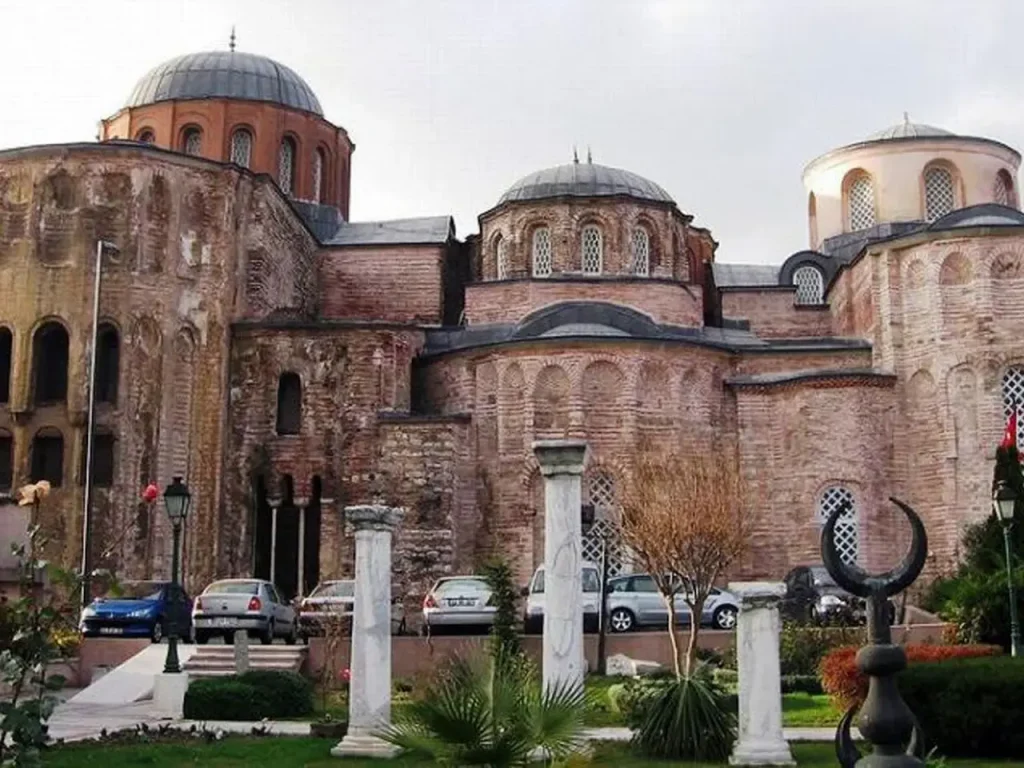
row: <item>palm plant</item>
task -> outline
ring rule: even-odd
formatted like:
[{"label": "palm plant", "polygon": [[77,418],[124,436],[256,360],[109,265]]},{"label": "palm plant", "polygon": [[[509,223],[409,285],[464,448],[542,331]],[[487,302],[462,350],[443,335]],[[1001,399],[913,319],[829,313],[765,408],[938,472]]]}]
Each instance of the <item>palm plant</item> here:
[{"label": "palm plant", "polygon": [[582,749],[585,705],[584,691],[569,685],[557,685],[543,692],[535,669],[523,656],[497,663],[491,655],[472,658],[455,658],[443,669],[429,694],[395,713],[394,722],[377,735],[402,750],[408,759],[445,766],[485,765],[498,767],[527,765],[539,750],[552,760],[560,760]]}]

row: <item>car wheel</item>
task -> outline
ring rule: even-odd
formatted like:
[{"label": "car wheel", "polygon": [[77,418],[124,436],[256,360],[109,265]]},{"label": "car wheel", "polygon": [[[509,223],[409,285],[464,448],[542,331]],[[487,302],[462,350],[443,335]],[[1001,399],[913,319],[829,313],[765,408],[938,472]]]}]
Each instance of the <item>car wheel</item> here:
[{"label": "car wheel", "polygon": [[195,643],[199,645],[203,645],[207,644],[210,638],[209,634],[206,632],[198,629],[194,631],[194,639]]},{"label": "car wheel", "polygon": [[738,613],[736,608],[732,606],[721,606],[713,612],[712,623],[716,629],[725,630],[733,630],[736,626]]},{"label": "car wheel", "polygon": [[158,620],[154,624],[151,633],[151,643],[158,644],[163,640],[164,632],[163,622]]},{"label": "car wheel", "polygon": [[272,620],[268,625],[266,631],[260,635],[260,642],[264,645],[272,645],[275,636],[274,631],[274,624]]},{"label": "car wheel", "polygon": [[635,618],[630,610],[623,608],[616,608],[610,613],[608,622],[610,630],[615,633],[620,633],[629,631],[633,629],[635,625]]}]

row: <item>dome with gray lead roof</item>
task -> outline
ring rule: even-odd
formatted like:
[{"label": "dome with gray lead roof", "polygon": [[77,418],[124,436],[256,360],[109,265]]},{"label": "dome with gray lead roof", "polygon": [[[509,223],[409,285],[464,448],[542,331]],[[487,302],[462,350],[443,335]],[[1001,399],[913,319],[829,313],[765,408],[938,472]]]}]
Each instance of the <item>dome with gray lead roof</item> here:
[{"label": "dome with gray lead roof", "polygon": [[918,123],[912,123],[906,115],[903,122],[873,133],[867,137],[864,141],[876,141],[898,139],[942,137],[956,136],[953,132],[934,126]]},{"label": "dome with gray lead roof", "polygon": [[306,82],[293,70],[266,57],[233,51],[214,51],[183,55],[162,63],[148,72],[136,85],[126,103],[125,107],[137,107],[164,101],[221,98],[269,102],[323,116],[323,110],[315,94]]},{"label": "dome with gray lead roof", "polygon": [[591,163],[571,163],[538,171],[522,178],[510,187],[500,198],[498,204],[568,196],[573,197],[592,197],[623,196],[663,203],[673,203],[671,196],[657,184],[634,173],[624,170]]}]

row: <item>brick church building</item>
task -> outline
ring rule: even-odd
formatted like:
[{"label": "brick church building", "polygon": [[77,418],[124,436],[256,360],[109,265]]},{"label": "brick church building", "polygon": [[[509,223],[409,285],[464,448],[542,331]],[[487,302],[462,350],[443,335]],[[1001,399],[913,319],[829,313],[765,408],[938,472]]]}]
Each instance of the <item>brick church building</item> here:
[{"label": "brick church building", "polygon": [[[560,436],[587,438],[592,450],[583,490],[601,528],[614,518],[625,466],[645,444],[733,456],[756,490],[747,503],[757,522],[742,575],[779,579],[791,566],[817,562],[820,521],[841,500],[853,501],[841,528],[843,556],[873,569],[895,560],[907,538],[886,497],[896,494],[918,508],[929,530],[933,571],[955,559],[963,525],[988,514],[991,463],[1009,398],[1024,395],[1024,215],[1017,209],[1018,152],[995,140],[960,135],[908,121],[818,157],[804,169],[810,242],[772,266],[716,263],[716,240],[659,185],[630,172],[582,160],[530,173],[480,204],[479,233],[459,240],[451,217],[349,222],[350,170],[355,146],[346,130],[328,121],[314,92],[295,72],[267,58],[232,50],[181,56],[145,74],[119,112],[102,122],[100,141],[0,150],[0,465],[0,493],[39,478],[55,486],[40,520],[72,563],[80,558],[93,291],[98,243],[112,244],[101,255],[92,508],[92,560],[136,579],[168,574],[170,538],[164,511],[141,502],[140,488],[182,474],[194,495],[183,552],[186,581],[195,590],[217,575],[271,577],[286,594],[305,593],[322,577],[350,574],[353,542],[341,519],[344,505],[381,499],[408,510],[396,542],[396,585],[413,602],[439,574],[467,571],[492,552],[507,555],[523,582],[543,556],[540,480],[531,441]],[[18,508],[0,503],[9,524]]]}]

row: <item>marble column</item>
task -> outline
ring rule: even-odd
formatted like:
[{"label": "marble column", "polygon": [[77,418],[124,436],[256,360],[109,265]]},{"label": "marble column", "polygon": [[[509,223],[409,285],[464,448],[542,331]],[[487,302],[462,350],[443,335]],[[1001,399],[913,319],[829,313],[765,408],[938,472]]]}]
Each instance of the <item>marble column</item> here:
[{"label": "marble column", "polygon": [[795,765],[787,740],[783,737],[780,661],[780,622],[779,604],[786,591],[784,584],[771,582],[741,582],[729,584],[729,590],[738,596],[741,602],[736,638],[739,688],[739,721],[738,738],[730,758],[731,765]]},{"label": "marble column", "polygon": [[583,640],[581,482],[588,444],[581,440],[546,440],[532,444],[544,478],[545,494],[545,561],[543,636],[543,681],[546,689],[558,683],[567,683],[582,688],[586,669]]},{"label": "marble column", "polygon": [[403,510],[384,506],[366,506],[345,507],[345,518],[355,531],[355,578],[350,667],[349,720],[347,735],[330,752],[335,756],[392,757],[395,749],[372,734],[391,721],[391,559],[392,535],[403,515]]}]

